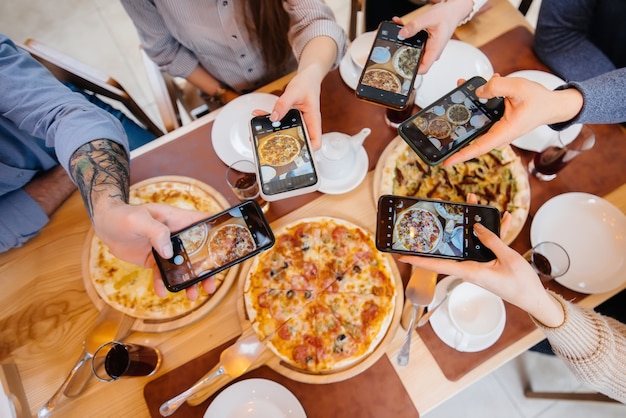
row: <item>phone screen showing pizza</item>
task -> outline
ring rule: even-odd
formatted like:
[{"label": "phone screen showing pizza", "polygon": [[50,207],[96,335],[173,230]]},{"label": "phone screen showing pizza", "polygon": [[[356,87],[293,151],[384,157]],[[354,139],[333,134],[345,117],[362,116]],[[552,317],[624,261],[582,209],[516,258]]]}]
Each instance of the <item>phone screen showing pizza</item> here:
[{"label": "phone screen showing pizza", "polygon": [[494,208],[483,206],[462,204],[432,200],[426,200],[389,196],[379,203],[379,222],[377,236],[380,246],[390,251],[409,254],[430,255],[438,257],[462,260],[467,259],[482,261],[494,259],[492,252],[481,243],[473,233],[473,224],[478,222],[495,232],[499,232],[499,212]]},{"label": "phone screen showing pizza", "polygon": [[412,90],[427,35],[421,33],[409,39],[398,39],[398,33],[402,26],[389,22],[383,22],[379,29],[369,56],[357,87],[357,96],[384,104],[390,104],[396,106],[405,107]]},{"label": "phone screen showing pizza", "polygon": [[272,123],[268,117],[257,117],[252,120],[252,129],[255,145],[256,159],[259,164],[260,183],[264,193],[270,195],[311,186],[318,182],[317,174],[312,159],[312,155],[303,125],[300,114],[297,110],[293,109],[278,123]]},{"label": "phone screen showing pizza", "polygon": [[158,257],[157,262],[166,283],[177,290],[209,277],[227,267],[231,266],[272,245],[273,236],[261,211],[255,202],[248,201],[243,203],[206,220],[199,222],[184,230],[172,235],[171,239],[174,251],[174,256],[167,260]]},{"label": "phone screen showing pizza", "polygon": [[491,119],[477,104],[477,100],[472,92],[476,89],[473,85],[469,85],[465,88],[454,92],[433,106],[427,108],[417,117],[412,120],[413,124],[426,135],[430,143],[443,154],[460,145],[468,138],[475,134],[478,130],[491,123]]},{"label": "phone screen showing pizza", "polygon": [[504,111],[503,98],[494,98],[487,100],[478,99],[475,94],[475,89],[484,84],[486,80],[474,77],[442,98],[438,100],[402,123],[399,128],[399,133],[408,144],[429,164],[437,163],[485,131],[497,120],[501,117]]}]

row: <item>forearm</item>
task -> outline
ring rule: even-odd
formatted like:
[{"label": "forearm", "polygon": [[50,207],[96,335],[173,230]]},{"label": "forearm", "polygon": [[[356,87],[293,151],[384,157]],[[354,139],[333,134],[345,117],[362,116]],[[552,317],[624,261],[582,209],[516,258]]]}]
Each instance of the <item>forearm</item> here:
[{"label": "forearm", "polygon": [[50,216],[76,189],[76,187],[62,166],[58,166],[35,178],[25,185],[23,189],[42,209],[47,216]]},{"label": "forearm", "polygon": [[90,218],[95,225],[97,223],[95,218],[98,213],[104,213],[108,207],[127,203],[129,198],[129,163],[128,156],[123,148],[118,144],[108,140],[100,139],[86,144],[79,148],[70,159],[70,173],[82,196]]},{"label": "forearm", "polygon": [[565,321],[557,327],[547,327],[541,323],[536,323],[545,334],[555,353],[564,360],[573,372],[583,381],[589,384],[597,390],[622,402],[626,402],[626,360],[626,325],[612,318],[601,315],[590,309],[580,307],[566,301],[559,295],[551,296],[559,301],[565,313]]},{"label": "forearm", "polygon": [[328,72],[333,66],[337,56],[338,51],[336,43],[332,38],[325,36],[318,36],[309,41],[303,50],[299,60],[298,73],[306,72],[308,77],[313,77],[313,79],[320,84]]}]

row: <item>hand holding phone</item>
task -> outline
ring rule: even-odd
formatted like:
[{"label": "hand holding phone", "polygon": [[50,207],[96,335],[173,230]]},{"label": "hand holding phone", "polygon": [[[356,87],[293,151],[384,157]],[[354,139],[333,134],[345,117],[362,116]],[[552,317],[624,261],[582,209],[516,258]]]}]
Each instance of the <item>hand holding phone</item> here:
[{"label": "hand holding phone", "polygon": [[428,256],[458,260],[488,261],[495,258],[494,254],[478,240],[473,230],[474,223],[479,223],[499,235],[500,221],[500,214],[497,209],[489,206],[387,195],[379,197],[376,236],[376,247],[382,251],[410,255]]},{"label": "hand holding phone", "polygon": [[267,115],[254,117],[250,122],[253,150],[261,196],[267,202],[312,192],[320,187],[316,164],[312,156],[312,151],[309,137],[300,111],[296,109],[290,109],[283,119],[277,122],[272,122]]},{"label": "hand holding phone", "polygon": [[481,77],[473,77],[464,83],[405,121],[398,127],[398,133],[417,154],[429,165],[436,165],[466,145],[471,141],[489,129],[491,125],[501,118],[504,113],[504,98],[480,99],[475,95],[475,90],[487,82]]},{"label": "hand holding phone", "polygon": [[409,101],[414,84],[428,34],[425,30],[406,40],[397,34],[403,26],[390,21],[383,21],[380,25],[374,42],[355,91],[357,97],[363,100],[382,105],[397,110],[402,110],[414,104]]},{"label": "hand holding phone", "polygon": [[194,224],[170,236],[173,247],[173,256],[169,259],[163,259],[153,248],[153,254],[165,285],[169,291],[176,292],[185,289],[269,248],[274,244],[274,236],[267,220],[257,202],[252,200],[247,200],[229,209]]}]

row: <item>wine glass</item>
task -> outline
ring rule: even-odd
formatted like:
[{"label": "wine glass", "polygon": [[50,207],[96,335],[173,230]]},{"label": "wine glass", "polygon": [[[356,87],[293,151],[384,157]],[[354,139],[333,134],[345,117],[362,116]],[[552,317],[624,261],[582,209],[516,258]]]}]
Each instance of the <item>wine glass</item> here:
[{"label": "wine glass", "polygon": [[523,256],[532,266],[542,282],[546,283],[554,279],[562,276],[568,271],[570,264],[570,259],[565,249],[560,245],[554,242],[546,241],[538,244],[526,252]]}]

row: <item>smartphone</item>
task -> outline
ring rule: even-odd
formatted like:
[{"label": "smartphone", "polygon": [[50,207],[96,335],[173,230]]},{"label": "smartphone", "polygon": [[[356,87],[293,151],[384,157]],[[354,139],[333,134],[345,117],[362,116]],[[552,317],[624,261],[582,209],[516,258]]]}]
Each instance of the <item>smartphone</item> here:
[{"label": "smartphone", "polygon": [[418,155],[429,165],[436,165],[463,147],[490,128],[492,124],[501,118],[504,112],[504,98],[480,99],[475,96],[475,89],[487,82],[484,78],[475,76],[400,124],[398,128],[398,133]]},{"label": "smartphone", "polygon": [[257,202],[252,200],[247,200],[222,212],[205,219],[171,235],[171,240],[173,247],[173,257],[169,259],[162,258],[154,249],[152,251],[166,288],[172,292],[177,292],[208,278],[222,271],[273,246],[275,239],[269,224]]},{"label": "smartphone", "polygon": [[310,140],[300,111],[296,109],[290,109],[283,119],[277,122],[270,121],[269,115],[252,118],[250,123],[251,131],[252,145],[261,197],[268,202],[312,192],[318,189],[320,185],[316,164],[312,156]]},{"label": "smartphone", "polygon": [[403,26],[389,21],[383,21],[379,26],[373,45],[355,91],[358,98],[397,110],[403,110],[412,105],[409,99],[413,90],[419,65],[428,36],[427,31],[421,31],[413,37],[406,39],[398,39],[398,33]]},{"label": "smartphone", "polygon": [[381,251],[411,255],[429,256],[457,260],[489,261],[494,259],[495,255],[479,241],[473,231],[473,225],[478,222],[498,235],[500,228],[500,213],[495,207],[409,197],[384,195],[379,198],[378,205],[376,236],[376,246]]}]

